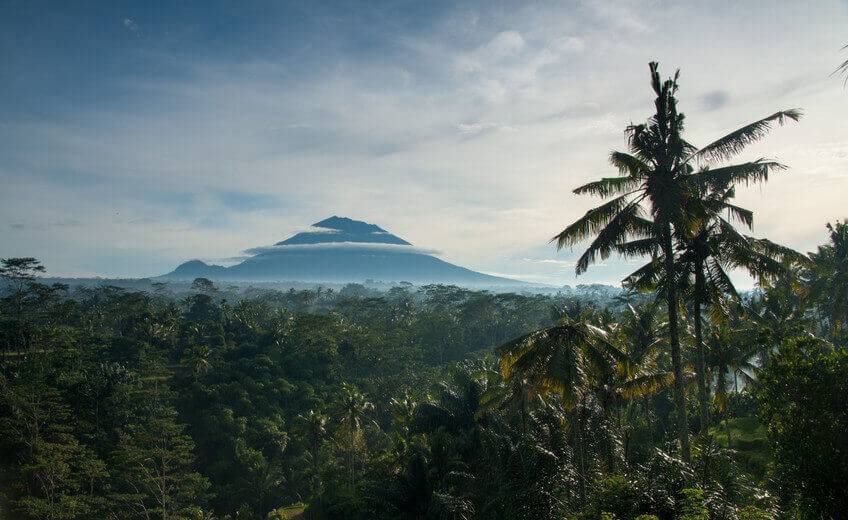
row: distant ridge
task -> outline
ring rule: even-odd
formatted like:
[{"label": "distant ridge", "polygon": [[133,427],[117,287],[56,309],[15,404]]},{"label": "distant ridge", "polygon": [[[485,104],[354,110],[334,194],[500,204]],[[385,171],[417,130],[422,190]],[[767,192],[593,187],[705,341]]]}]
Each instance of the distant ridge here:
[{"label": "distant ridge", "polygon": [[160,278],[186,280],[203,277],[215,280],[248,281],[359,282],[370,280],[387,282],[444,283],[473,286],[507,286],[526,285],[526,282],[488,275],[446,262],[414,247],[407,241],[376,225],[344,217],[333,216],[315,223],[309,228],[271,246],[252,250],[254,254],[239,264],[228,267],[208,264],[199,260],[187,261]]}]

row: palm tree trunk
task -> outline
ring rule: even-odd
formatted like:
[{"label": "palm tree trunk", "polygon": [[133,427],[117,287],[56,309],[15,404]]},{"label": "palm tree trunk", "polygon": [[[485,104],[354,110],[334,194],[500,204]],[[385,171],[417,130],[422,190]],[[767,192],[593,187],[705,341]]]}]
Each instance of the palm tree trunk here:
[{"label": "palm tree trunk", "polygon": [[[727,440],[727,446],[730,450],[732,440],[728,421],[729,409],[729,397],[727,394],[727,376],[730,371],[728,365],[724,364],[716,368],[718,372],[717,388],[716,393],[720,392],[724,397],[723,401],[724,403],[724,423]],[[734,380],[736,376],[734,371]]]},{"label": "palm tree trunk", "polygon": [[694,329],[697,352],[697,379],[700,415],[700,433],[702,437],[706,437],[709,426],[708,394],[706,374],[706,351],[703,338],[701,308],[702,306],[704,279],[703,266],[703,261],[698,261],[696,266],[695,275],[694,324]]},{"label": "palm tree trunk", "polygon": [[678,332],[678,307],[677,284],[671,226],[666,223],[664,231],[664,242],[663,247],[665,258],[666,276],[668,281],[666,293],[668,317],[669,339],[674,379],[673,391],[677,419],[677,431],[682,459],[688,463],[690,459],[690,449],[683,380],[681,355]]},{"label": "palm tree trunk", "polygon": [[349,484],[351,492],[353,492],[355,488],[354,475],[354,431],[352,425],[349,432],[349,452],[348,456],[349,474]]},{"label": "palm tree trunk", "polygon": [[730,449],[732,448],[731,443],[732,445],[731,428],[730,430],[729,419],[729,408],[725,418],[725,427],[727,439],[727,448]]},{"label": "palm tree trunk", "polygon": [[575,448],[579,460],[580,496],[581,504],[585,504],[586,496],[586,477],[585,458],[582,434],[582,428],[580,415],[580,409],[579,405],[575,405],[572,414],[573,432],[574,436]]}]

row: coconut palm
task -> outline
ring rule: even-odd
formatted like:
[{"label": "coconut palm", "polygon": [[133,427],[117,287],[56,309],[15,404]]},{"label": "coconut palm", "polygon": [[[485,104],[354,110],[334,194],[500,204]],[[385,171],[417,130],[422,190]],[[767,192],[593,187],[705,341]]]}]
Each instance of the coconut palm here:
[{"label": "coconut palm", "polygon": [[[700,431],[705,435],[709,426],[709,386],[706,361],[707,354],[703,338],[703,310],[710,305],[713,319],[720,320],[726,318],[728,298],[739,302],[739,296],[728,273],[730,269],[742,268],[763,283],[785,273],[783,261],[799,262],[804,255],[766,240],[743,235],[736,230],[733,221],[751,229],[753,222],[753,213],[730,202],[735,195],[735,187],[723,185],[702,185],[699,190],[698,198],[693,204],[703,214],[693,228],[682,230],[678,235],[678,288],[692,304],[691,316],[696,350],[695,364],[700,416]],[[661,262],[652,261],[625,280],[625,284],[638,289],[657,289],[660,294],[668,288]],[[626,253],[628,244],[621,247]]]},{"label": "coconut palm", "polygon": [[709,345],[709,356],[706,363],[715,370],[715,402],[719,410],[725,414],[725,427],[727,438],[727,447],[731,448],[732,440],[729,425],[729,404],[728,393],[731,389],[738,394],[740,377],[748,384],[754,380],[756,368],[752,360],[755,356],[755,347],[751,344],[749,336],[744,328],[740,326],[738,314],[734,314],[729,322],[712,328],[707,335],[707,341]]},{"label": "coconut palm", "polygon": [[310,483],[310,493],[315,496],[322,489],[320,466],[321,463],[320,454],[321,445],[327,432],[326,430],[328,420],[326,416],[319,411],[314,410],[310,410],[305,414],[298,415],[297,420],[297,426],[298,432],[307,440],[308,450],[308,456],[311,468]]},{"label": "coconut palm", "polygon": [[848,220],[834,224],[827,223],[827,227],[829,234],[830,243],[819,247],[816,253],[810,253],[810,257],[814,265],[811,270],[811,290],[815,299],[817,299],[819,308],[823,313],[828,326],[828,332],[834,341],[844,341],[843,335],[848,317]]},{"label": "coconut palm", "polygon": [[758,345],[757,354],[759,359],[758,364],[762,367],[766,365],[773,352],[780,348],[786,339],[800,335],[811,329],[811,324],[806,303],[809,289],[802,276],[808,271],[809,263],[804,261],[799,262],[785,259],[782,276],[772,283],[764,284],[764,291],[745,304],[744,313],[748,323],[744,328],[750,337],[755,338]]},{"label": "coconut palm", "polygon": [[[628,305],[615,330],[615,343],[627,356],[627,362],[620,365],[618,377],[620,384],[615,386],[617,396],[616,401],[619,409],[623,406],[623,415],[632,418],[635,412],[644,404],[641,399],[655,393],[661,389],[671,385],[673,376],[663,358],[666,347],[664,340],[667,323],[664,319],[661,307],[656,300],[637,305]],[[625,455],[627,455],[627,437],[625,431]],[[624,430],[624,426],[620,424],[619,429]],[[619,412],[619,421],[623,419]]]},{"label": "coconut palm", "polygon": [[628,304],[623,316],[621,317],[618,332],[623,338],[627,345],[627,353],[630,358],[640,359],[661,346],[667,324],[662,318],[660,308],[655,300],[639,305]]},{"label": "coconut palm", "polygon": [[339,398],[337,411],[341,426],[346,437],[349,480],[350,489],[355,489],[355,459],[357,439],[361,431],[363,422],[369,413],[374,410],[374,406],[354,385],[344,383]]},{"label": "coconut palm", "polygon": [[787,119],[797,120],[801,114],[796,110],[781,111],[743,127],[699,149],[685,141],[682,136],[684,117],[677,108],[678,71],[673,78],[661,82],[657,62],[650,63],[651,83],[655,96],[655,113],[645,124],[631,125],[626,129],[630,153],[612,152],[610,160],[622,175],[589,183],[574,190],[575,194],[590,194],[613,199],[591,210],[552,239],[558,247],[573,246],[594,235],[594,239],[577,261],[576,270],[579,275],[599,258],[604,260],[615,250],[634,256],[650,255],[660,250],[669,283],[665,292],[668,316],[668,331],[674,377],[674,400],[677,413],[677,431],[682,458],[689,460],[689,445],[679,333],[678,312],[676,233],[695,227],[702,215],[692,204],[698,197],[698,188],[706,183],[717,182],[729,184],[767,179],[769,172],[782,167],[773,161],[761,160],[694,173],[693,162],[707,163],[728,160],[749,144],[764,136],[775,122],[782,123]]},{"label": "coconut palm", "polygon": [[580,409],[589,391],[591,372],[612,371],[615,362],[626,362],[626,355],[609,342],[606,331],[584,322],[573,322],[563,317],[557,325],[516,338],[500,347],[500,366],[503,377],[509,381],[516,378],[525,382],[534,395],[557,395],[561,400],[564,408],[571,413],[571,426],[575,449],[580,467],[581,497],[585,497],[586,487],[586,463]]}]

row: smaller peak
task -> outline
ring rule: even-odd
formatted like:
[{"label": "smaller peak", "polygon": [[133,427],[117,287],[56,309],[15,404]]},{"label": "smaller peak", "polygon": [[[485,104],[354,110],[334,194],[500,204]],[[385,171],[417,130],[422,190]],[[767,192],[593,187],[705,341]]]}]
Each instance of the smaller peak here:
[{"label": "smaller peak", "polygon": [[190,260],[180,264],[180,267],[193,266],[206,266],[210,265],[198,259],[193,259],[195,260]]}]

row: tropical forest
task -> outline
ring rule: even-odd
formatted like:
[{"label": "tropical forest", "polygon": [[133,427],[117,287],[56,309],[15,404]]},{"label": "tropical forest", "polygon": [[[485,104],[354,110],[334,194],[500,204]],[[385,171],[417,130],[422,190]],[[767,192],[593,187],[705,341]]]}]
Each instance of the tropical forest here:
[{"label": "tropical forest", "polygon": [[[50,267],[31,257],[3,258],[0,309],[0,517],[7,519],[139,520],[426,519],[689,520],[848,519],[848,221],[821,222],[818,249],[800,252],[752,232],[755,213],[735,203],[736,189],[757,184],[768,198],[768,180],[793,173],[780,161],[748,155],[749,146],[805,123],[801,109],[785,108],[702,143],[688,142],[684,128],[700,124],[684,117],[679,72],[668,77],[652,62],[642,84],[618,87],[649,89],[654,104],[642,108],[643,121],[626,126],[620,149],[608,154],[610,175],[577,187],[567,196],[596,197],[597,204],[574,222],[548,222],[551,249],[575,250],[577,275],[608,259],[629,259],[634,268],[613,291],[482,290],[446,283],[277,288],[199,277],[188,283],[152,278],[133,286],[105,283],[71,284],[46,277]],[[737,288],[738,272],[752,280],[753,288]]]}]

